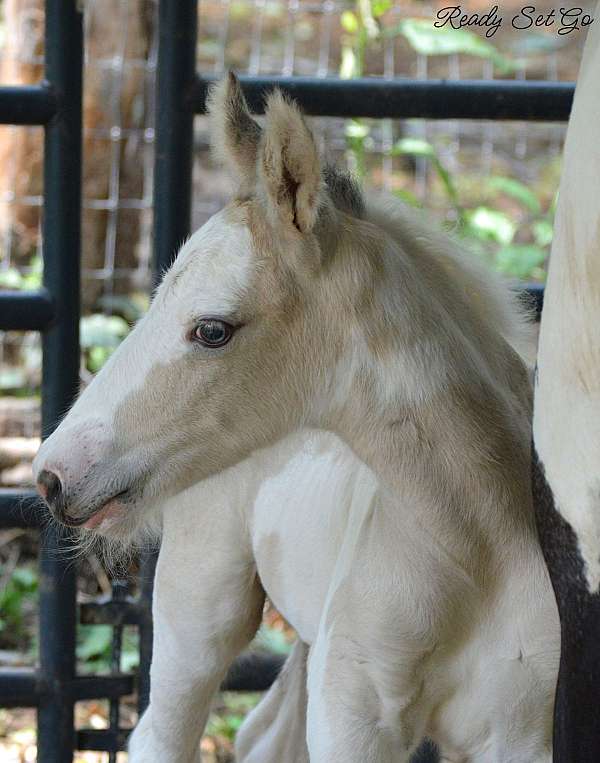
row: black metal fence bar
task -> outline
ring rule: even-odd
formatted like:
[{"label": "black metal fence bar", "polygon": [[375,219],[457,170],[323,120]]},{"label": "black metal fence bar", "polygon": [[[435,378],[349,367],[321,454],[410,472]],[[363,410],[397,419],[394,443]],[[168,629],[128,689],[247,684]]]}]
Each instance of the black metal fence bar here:
[{"label": "black metal fence bar", "polygon": [[170,264],[178,248],[190,231],[191,213],[191,186],[193,151],[193,123],[194,113],[188,98],[196,81],[197,0],[179,0],[175,2],[162,0],[159,4],[159,41],[156,84],[156,127],[154,189],[154,279],[158,280],[161,274]]},{"label": "black metal fence bar", "polygon": [[3,330],[25,330],[42,331],[49,328],[55,313],[53,301],[48,292],[43,289],[35,292],[20,292],[0,291],[0,325]]},{"label": "black metal fence bar", "polygon": [[[34,529],[42,526],[47,522],[48,514],[41,506],[37,495],[31,491],[26,491],[10,489],[0,489],[0,529],[13,528]],[[1,682],[1,671],[0,673],[0,684]]]},{"label": "black metal fence bar", "polygon": [[0,124],[25,125],[45,125],[54,117],[58,108],[58,99],[55,91],[47,82],[31,86],[0,86]]},{"label": "black metal fence bar", "polygon": [[[43,335],[42,396],[42,437],[50,434],[75,397],[79,386],[80,240],[82,150],[82,129],[83,23],[82,5],[72,0],[47,0],[45,24],[45,75],[59,98],[59,110],[46,128],[44,150],[44,208],[43,221],[44,285],[57,307],[54,323]],[[74,697],[76,622],[76,575],[74,567],[64,555],[65,539],[56,524],[46,526],[41,536],[39,613],[40,617],[40,679],[45,687],[38,706],[38,760],[42,763],[72,763],[74,743]]]},{"label": "black metal fence bar", "polygon": [[[53,694],[51,685],[41,677],[41,673],[30,668],[5,669],[6,676],[10,678],[10,682],[5,686],[0,686],[0,706],[5,707],[27,707],[38,706]],[[66,686],[61,696],[60,703],[67,703],[81,700],[103,698],[119,698],[134,691],[134,679],[132,675],[115,673],[108,676],[77,676]],[[72,755],[73,745],[73,739],[71,734],[69,749]]]},{"label": "black metal fence bar", "polygon": [[[536,81],[438,80],[423,81],[407,79],[365,78],[352,80],[306,77],[242,77],[240,79],[250,108],[260,114],[264,109],[264,95],[274,87],[279,87],[297,101],[306,113],[315,116],[346,117],[454,119],[552,121],[568,120],[574,93],[574,83]],[[189,108],[198,114],[205,111],[207,91],[214,78],[197,76],[188,94]],[[159,89],[159,96],[163,98],[163,91]]]}]

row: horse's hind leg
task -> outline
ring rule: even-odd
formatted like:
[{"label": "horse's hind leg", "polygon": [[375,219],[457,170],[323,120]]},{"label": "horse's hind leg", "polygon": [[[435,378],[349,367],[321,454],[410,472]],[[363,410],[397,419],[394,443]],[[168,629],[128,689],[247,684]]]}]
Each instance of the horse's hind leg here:
[{"label": "horse's hind leg", "polygon": [[307,674],[306,664],[308,651],[307,645],[298,640],[286,662],[280,675],[261,702],[250,714],[238,733],[235,746],[237,763],[308,763],[309,759],[306,740]]}]

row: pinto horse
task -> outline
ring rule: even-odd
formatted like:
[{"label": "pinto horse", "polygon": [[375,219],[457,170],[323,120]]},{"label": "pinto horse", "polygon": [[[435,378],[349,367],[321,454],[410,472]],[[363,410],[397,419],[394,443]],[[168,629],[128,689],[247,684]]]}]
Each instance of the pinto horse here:
[{"label": "pinto horse", "polygon": [[600,120],[600,97],[597,89],[600,72],[600,4],[596,7],[595,22],[588,34],[567,133],[557,211],[540,334],[534,420],[534,493],[540,537],[557,596],[562,628],[561,663],[556,705],[554,763],[597,763],[600,759],[600,508],[600,154],[597,131]]},{"label": "pinto horse", "polygon": [[233,659],[251,640],[260,622],[265,592],[294,627],[300,639],[284,671],[238,736],[238,760],[248,763],[404,763],[427,737],[437,744],[443,761],[478,763],[549,763],[560,635],[556,605],[536,533],[530,481],[532,381],[524,356],[531,329],[513,292],[428,222],[395,201],[366,200],[351,179],[322,163],[312,134],[297,106],[276,90],[268,97],[264,127],[250,116],[238,81],[232,74],[213,89],[210,100],[213,149],[235,180],[236,196],[184,244],[156,293],[148,311],[41,448],[33,466],[39,487],[57,521],[80,528],[81,539],[126,546],[156,527],[162,535],[153,606],[155,624],[150,703],[128,746],[132,763],[190,763],[199,761],[198,744],[213,696]]}]

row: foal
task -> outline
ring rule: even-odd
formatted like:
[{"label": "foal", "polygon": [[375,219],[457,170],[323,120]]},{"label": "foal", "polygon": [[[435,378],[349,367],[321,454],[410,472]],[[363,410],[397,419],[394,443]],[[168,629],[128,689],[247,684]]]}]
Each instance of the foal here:
[{"label": "foal", "polygon": [[[558,657],[559,626],[553,596],[536,538],[530,495],[530,382],[519,351],[528,331],[508,290],[458,252],[454,244],[396,205],[366,204],[350,180],[321,165],[314,139],[298,109],[277,92],[268,97],[264,129],[250,117],[237,80],[231,75],[212,92],[213,147],[235,179],[238,196],[188,240],[156,293],[151,308],[42,447],[35,464],[38,483],[58,520],[125,544],[146,526],[151,512],[162,518],[163,538],[154,591],[155,643],[150,706],[130,740],[132,762],[186,763],[197,760],[197,745],[213,694],[234,656],[250,641],[259,623],[265,590],[308,647],[299,646],[288,671],[241,739],[240,758],[250,763],[373,763],[404,763],[426,735],[438,743],[445,761],[480,763],[547,763],[550,759],[551,716]],[[283,686],[289,699],[276,708]]]}]

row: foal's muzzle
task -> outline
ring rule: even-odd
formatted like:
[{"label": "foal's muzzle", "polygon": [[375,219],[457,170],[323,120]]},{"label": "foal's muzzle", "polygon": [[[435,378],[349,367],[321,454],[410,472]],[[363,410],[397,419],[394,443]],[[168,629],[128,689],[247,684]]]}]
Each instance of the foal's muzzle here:
[{"label": "foal's muzzle", "polygon": [[48,506],[53,517],[58,521],[68,526],[77,526],[86,521],[86,517],[80,518],[75,518],[68,516],[67,511],[65,493],[60,477],[54,472],[47,470],[42,470],[37,477],[37,487],[38,491],[45,501]]}]

